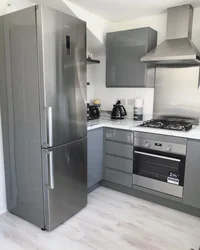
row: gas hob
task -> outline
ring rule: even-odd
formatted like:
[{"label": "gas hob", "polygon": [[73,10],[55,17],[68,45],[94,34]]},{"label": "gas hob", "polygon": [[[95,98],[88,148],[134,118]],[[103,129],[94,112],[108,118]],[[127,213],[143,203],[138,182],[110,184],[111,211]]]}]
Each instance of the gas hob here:
[{"label": "gas hob", "polygon": [[138,126],[144,127],[155,128],[164,129],[180,131],[190,131],[188,130],[192,129],[192,124],[188,122],[186,122],[182,120],[167,120],[157,119],[154,119],[146,121],[142,124]]}]

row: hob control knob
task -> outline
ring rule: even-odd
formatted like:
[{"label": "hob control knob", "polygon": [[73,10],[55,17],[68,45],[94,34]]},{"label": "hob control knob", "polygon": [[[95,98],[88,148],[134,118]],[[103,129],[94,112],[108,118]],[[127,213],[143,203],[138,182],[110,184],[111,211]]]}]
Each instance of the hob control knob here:
[{"label": "hob control knob", "polygon": [[145,143],[145,147],[150,147],[150,142],[146,141]]},{"label": "hob control knob", "polygon": [[167,151],[171,151],[172,149],[172,145],[168,145],[167,147]]}]

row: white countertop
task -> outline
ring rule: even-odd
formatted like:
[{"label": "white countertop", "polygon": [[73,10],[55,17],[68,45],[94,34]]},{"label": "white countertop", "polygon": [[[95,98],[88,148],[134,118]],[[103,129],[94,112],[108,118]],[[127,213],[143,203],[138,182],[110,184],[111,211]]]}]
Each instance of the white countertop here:
[{"label": "white countertop", "polygon": [[105,127],[112,128],[123,129],[127,130],[144,132],[153,133],[163,135],[167,135],[179,137],[194,139],[199,139],[200,141],[200,126],[194,126],[192,127],[194,128],[187,132],[182,131],[184,132],[170,130],[151,128],[141,127],[137,127],[143,122],[139,121],[141,122],[134,121],[130,119],[118,120],[111,120],[108,118],[101,118],[99,119],[88,121],[87,126],[87,130],[97,129],[98,128]]},{"label": "white countertop", "polygon": [[89,130],[102,127],[108,127],[113,128],[124,129],[131,130],[132,127],[135,127],[141,124],[143,122],[136,122],[130,119],[116,120],[112,120],[109,118],[101,118],[99,119],[88,121],[87,126],[88,127],[87,129]]}]

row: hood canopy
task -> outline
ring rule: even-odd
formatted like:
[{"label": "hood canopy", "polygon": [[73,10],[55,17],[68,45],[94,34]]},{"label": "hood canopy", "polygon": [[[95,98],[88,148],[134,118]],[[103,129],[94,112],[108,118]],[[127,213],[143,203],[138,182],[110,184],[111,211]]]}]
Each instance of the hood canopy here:
[{"label": "hood canopy", "polygon": [[193,18],[193,9],[191,5],[184,5],[181,6],[170,8],[167,11],[168,18],[167,23],[167,40],[162,43],[155,48],[146,55],[141,58],[141,62],[146,62],[158,64],[169,64],[196,65],[200,65],[200,53],[192,42],[191,39],[192,24]]}]

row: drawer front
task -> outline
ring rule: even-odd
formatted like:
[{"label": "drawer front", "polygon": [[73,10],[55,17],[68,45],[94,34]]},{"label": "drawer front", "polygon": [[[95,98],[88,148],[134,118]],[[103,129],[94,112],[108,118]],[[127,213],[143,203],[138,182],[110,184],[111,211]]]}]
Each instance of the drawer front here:
[{"label": "drawer front", "polygon": [[133,144],[134,139],[133,136],[133,132],[129,131],[114,129],[106,129],[106,139],[110,139],[116,141],[122,142],[129,143]]},{"label": "drawer front", "polygon": [[105,167],[111,168],[117,170],[123,171],[131,174],[133,173],[133,161],[131,160],[126,159],[117,157],[116,156],[106,155],[105,158]]},{"label": "drawer front", "polygon": [[116,140],[115,139],[115,129],[106,129],[105,131],[105,135],[106,139]]},{"label": "drawer front", "polygon": [[122,144],[114,142],[106,141],[106,153],[124,157],[128,158],[133,159],[133,146],[131,145]]},{"label": "drawer front", "polygon": [[116,130],[115,136],[115,140],[118,141],[129,143],[133,144],[133,132],[121,130]]},{"label": "drawer front", "polygon": [[130,187],[132,187],[132,175],[131,175],[124,173],[119,172],[109,169],[105,168],[105,180],[115,183],[125,186]]}]

